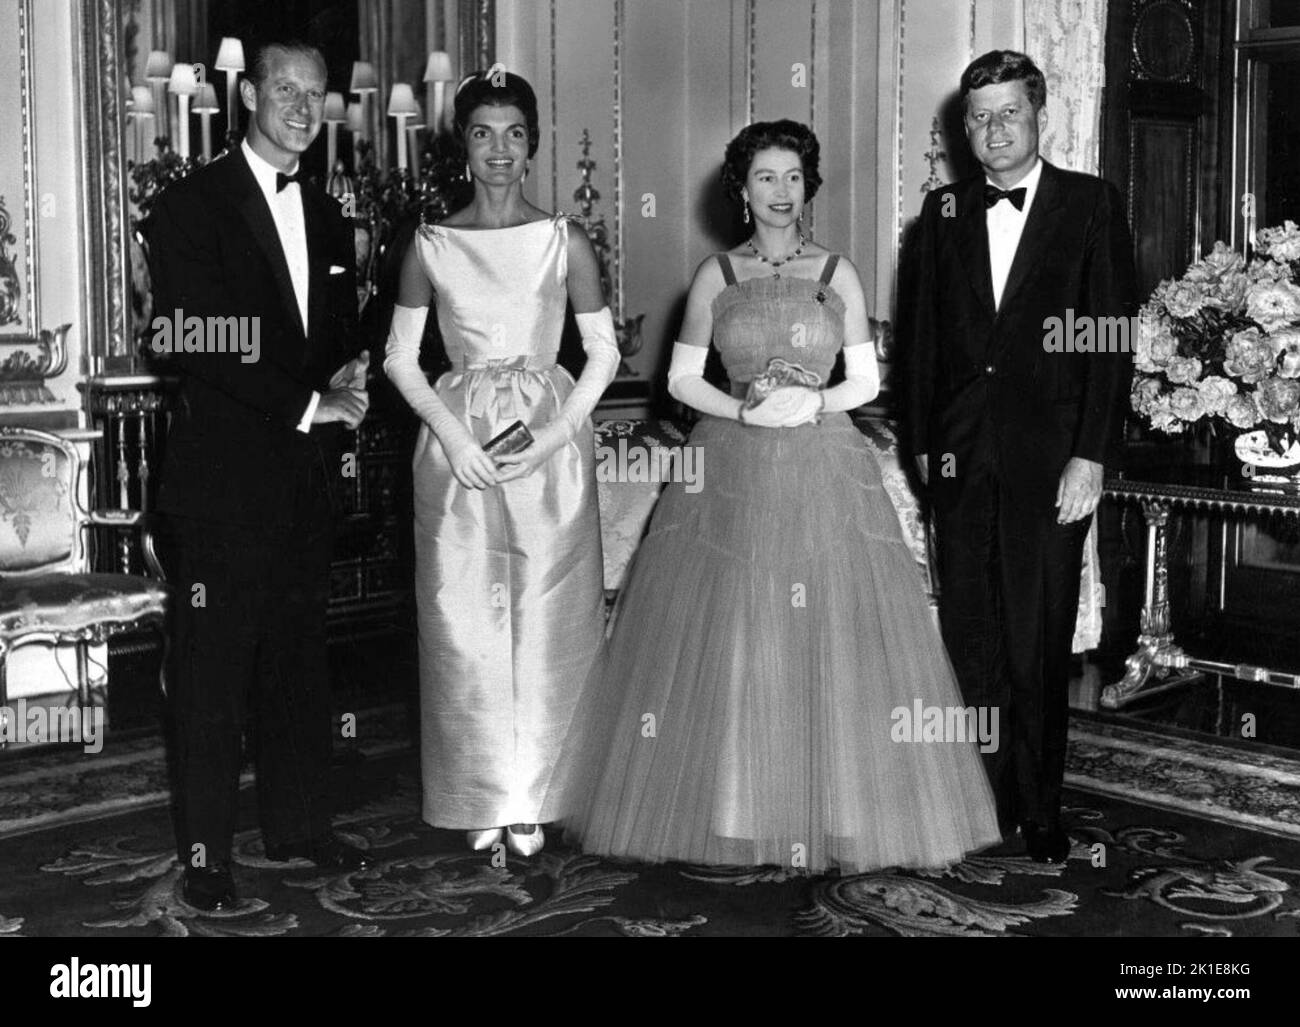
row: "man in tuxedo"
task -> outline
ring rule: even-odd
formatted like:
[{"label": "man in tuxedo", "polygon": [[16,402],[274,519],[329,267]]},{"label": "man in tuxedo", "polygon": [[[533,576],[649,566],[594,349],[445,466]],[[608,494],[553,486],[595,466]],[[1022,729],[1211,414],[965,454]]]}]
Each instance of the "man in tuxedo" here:
[{"label": "man in tuxedo", "polygon": [[332,535],[332,479],[342,474],[341,430],[358,426],[367,409],[367,352],[358,353],[353,235],[336,201],[298,179],[298,159],[320,132],[327,72],[320,52],[299,42],[261,46],[240,92],[250,120],[243,145],[162,192],[149,219],[150,260],[155,292],[154,350],[170,354],[182,379],[163,466],[159,507],[165,518],[174,611],[171,641],[170,703],[174,729],[178,852],[185,869],[184,899],[202,910],[226,909],[237,901],[230,865],[246,719],[255,760],[259,815],[266,855],[273,860],[306,859],[324,867],[351,869],[365,866],[365,855],[332,834],[328,790],[332,737],[324,629]]},{"label": "man in tuxedo", "polygon": [[999,709],[1002,743],[985,758],[1005,840],[1021,832],[1031,857],[1060,863],[1071,847],[1060,819],[1068,715],[1068,675],[1085,539],[1102,491],[1103,471],[1120,442],[1130,362],[1127,352],[1085,352],[1058,337],[1048,343],[1050,319],[1127,317],[1137,309],[1132,247],[1119,192],[1104,180],[1054,167],[1039,158],[1037,141],[1046,121],[1044,76],[1025,54],[996,50],[973,61],[960,78],[965,132],[983,173],[928,193],[920,216],[914,266],[900,295],[910,370],[906,426],[921,478],[929,487],[937,538],[942,632],[967,704]]}]

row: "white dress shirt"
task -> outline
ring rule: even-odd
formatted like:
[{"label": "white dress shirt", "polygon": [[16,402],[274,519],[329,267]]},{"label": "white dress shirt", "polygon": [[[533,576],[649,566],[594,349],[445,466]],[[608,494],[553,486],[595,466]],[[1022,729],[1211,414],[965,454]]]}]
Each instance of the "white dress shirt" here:
[{"label": "white dress shirt", "polygon": [[[245,139],[242,144],[242,151],[269,206],[287,264],[305,335],[308,329],[308,303],[310,272],[304,210],[300,186],[292,182],[277,192],[276,179],[279,170],[258,155]],[[302,432],[309,431],[320,397],[318,392],[314,391],[304,414],[297,427]],[[298,171],[296,164],[290,173]]]},{"label": "white dress shirt", "polygon": [[1043,162],[1039,157],[1031,170],[1010,188],[1027,188],[1023,208],[1019,210],[1007,199],[1000,200],[986,212],[989,247],[990,266],[995,306],[1000,307],[1004,290],[1026,221],[1034,200],[1041,176]]}]

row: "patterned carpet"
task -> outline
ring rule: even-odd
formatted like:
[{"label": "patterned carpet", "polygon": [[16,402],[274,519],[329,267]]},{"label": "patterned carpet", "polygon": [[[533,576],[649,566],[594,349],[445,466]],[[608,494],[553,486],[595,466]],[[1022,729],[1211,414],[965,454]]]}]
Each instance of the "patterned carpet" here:
[{"label": "patterned carpet", "polygon": [[[102,753],[91,758],[80,755],[75,749],[9,751],[0,765],[0,840],[59,825],[81,822],[134,810],[164,806],[168,798],[167,765],[161,742],[155,737],[119,742],[109,738]],[[410,713],[403,703],[357,712],[356,740],[336,743],[336,752],[373,757],[406,750],[411,746]],[[251,770],[242,776],[245,787],[252,782]]]},{"label": "patterned carpet", "polygon": [[[885,872],[847,877],[812,877],[775,868],[712,868],[683,865],[647,866],[586,857],[556,843],[529,861],[468,852],[459,833],[430,829],[418,819],[418,762],[414,753],[393,744],[388,753],[339,768],[340,832],[372,852],[377,864],[366,872],[324,875],[309,864],[273,864],[264,859],[249,792],[235,851],[242,906],[220,914],[200,914],[182,903],[168,815],[158,804],[104,815],[105,787],[94,793],[98,816],[37,825],[32,816],[0,841],[0,935],[183,936],[523,936],[896,935],[919,936],[1290,936],[1300,932],[1300,838],[1141,804],[1122,797],[1069,789],[1065,802],[1074,851],[1066,866],[1044,866],[1016,856],[977,855],[943,873]],[[156,784],[131,754],[97,774],[140,786],[133,803]],[[1087,751],[1087,767],[1098,776],[1129,750],[1118,746],[1107,759]],[[58,800],[57,776],[47,769],[31,794]],[[1175,761],[1176,746],[1158,758]]]},{"label": "patterned carpet", "polygon": [[1071,727],[1066,782],[1081,788],[1174,810],[1185,811],[1223,823],[1241,825],[1300,840],[1300,760],[1242,747],[1214,743],[1201,738],[1183,738],[1112,723],[1076,719]]}]

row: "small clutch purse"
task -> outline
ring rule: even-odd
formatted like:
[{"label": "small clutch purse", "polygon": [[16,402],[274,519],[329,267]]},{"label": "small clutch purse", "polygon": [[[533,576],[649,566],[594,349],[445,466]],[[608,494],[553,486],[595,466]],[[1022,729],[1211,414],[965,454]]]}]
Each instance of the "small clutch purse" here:
[{"label": "small clutch purse", "polygon": [[774,391],[779,388],[789,386],[801,386],[815,389],[820,387],[822,380],[820,375],[779,357],[775,357],[770,360],[766,371],[751,381],[744,403],[745,409],[754,409]]},{"label": "small clutch purse", "polygon": [[487,442],[482,448],[487,455],[494,457],[509,455],[520,452],[528,448],[534,442],[534,437],[523,422],[517,420],[500,433]]}]

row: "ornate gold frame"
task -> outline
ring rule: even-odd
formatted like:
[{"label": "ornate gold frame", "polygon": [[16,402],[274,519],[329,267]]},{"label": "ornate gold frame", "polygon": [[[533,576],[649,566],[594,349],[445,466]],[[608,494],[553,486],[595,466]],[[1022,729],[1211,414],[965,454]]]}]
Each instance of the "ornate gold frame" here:
[{"label": "ornate gold frame", "polygon": [[87,329],[85,335],[91,373],[134,370],[129,296],[127,217],[124,140],[125,102],[120,92],[125,66],[121,42],[126,0],[89,0],[78,8],[80,44],[80,73],[85,101],[84,163],[82,191],[85,252]]}]

